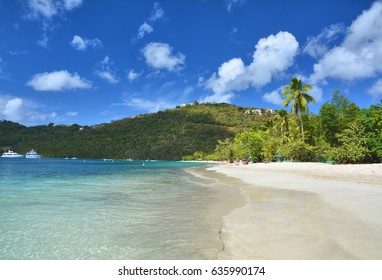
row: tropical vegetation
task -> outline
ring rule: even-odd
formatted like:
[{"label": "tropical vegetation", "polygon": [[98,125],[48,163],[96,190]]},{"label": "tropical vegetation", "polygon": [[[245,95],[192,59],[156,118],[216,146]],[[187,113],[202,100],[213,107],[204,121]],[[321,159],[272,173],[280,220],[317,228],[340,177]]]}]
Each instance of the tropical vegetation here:
[{"label": "tropical vegetation", "polygon": [[[236,158],[246,159],[254,161],[262,160],[269,161],[281,160],[300,161],[313,161],[347,163],[371,163],[382,162],[382,99],[380,104],[373,105],[369,108],[361,109],[338,90],[334,92],[331,100],[322,105],[318,115],[312,114],[307,107],[308,103],[316,101],[307,93],[313,88],[309,85],[304,85],[301,80],[292,77],[291,84],[285,86],[282,94],[285,98],[284,103],[286,107],[293,102],[290,114],[284,109],[279,110],[269,118],[265,120],[261,126],[253,126],[251,132],[255,137],[244,145],[238,139],[242,133],[233,138],[218,142],[214,154],[203,157],[218,160],[232,160]],[[256,152],[250,151],[249,147],[253,148]]]},{"label": "tropical vegetation", "polygon": [[[301,80],[293,78],[291,84],[284,86],[285,107],[275,112],[226,104],[195,103],[151,114],[146,114],[109,123],[91,126],[67,125],[48,125],[28,127],[8,121],[0,121],[0,146],[3,150],[12,149],[20,153],[24,153],[33,148],[46,157],[110,158],[131,159],[192,160],[219,160],[232,161],[239,159],[246,161],[272,161],[279,160],[336,162],[341,163],[351,163],[382,162],[382,101],[367,108],[361,109],[338,90],[334,92],[331,100],[322,105],[317,115],[309,112],[308,103],[314,102],[314,98],[308,94],[312,86],[303,84]],[[285,108],[292,103],[290,114]]]}]

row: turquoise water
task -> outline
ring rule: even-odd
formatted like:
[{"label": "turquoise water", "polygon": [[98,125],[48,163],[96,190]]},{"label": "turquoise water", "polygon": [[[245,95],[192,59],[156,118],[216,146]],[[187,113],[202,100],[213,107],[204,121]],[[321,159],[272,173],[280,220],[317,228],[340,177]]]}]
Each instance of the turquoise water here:
[{"label": "turquoise water", "polygon": [[46,159],[35,160],[21,159],[0,159],[0,259],[213,259],[221,248],[218,233],[221,219],[212,213],[218,203],[219,191],[209,186],[214,182],[201,178],[197,178],[186,172],[183,168],[199,165],[195,163],[110,161]]}]

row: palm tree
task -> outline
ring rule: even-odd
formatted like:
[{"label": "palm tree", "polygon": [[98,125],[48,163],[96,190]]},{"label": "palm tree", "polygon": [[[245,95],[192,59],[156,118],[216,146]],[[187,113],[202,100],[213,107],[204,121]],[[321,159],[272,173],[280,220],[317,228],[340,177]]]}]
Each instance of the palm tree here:
[{"label": "palm tree", "polygon": [[290,126],[289,121],[288,114],[286,110],[282,109],[280,110],[278,110],[277,114],[278,124],[277,122],[277,127],[279,127],[282,133],[282,138],[283,142],[286,135],[289,131]]},{"label": "palm tree", "polygon": [[308,108],[307,104],[310,102],[315,103],[315,99],[307,93],[312,89],[312,86],[308,84],[303,85],[301,79],[293,78],[292,77],[290,85],[285,85],[282,94],[285,97],[284,102],[286,108],[291,102],[293,99],[293,105],[290,112],[299,115],[300,122],[301,126],[302,138],[304,142],[304,134],[303,123],[302,119],[301,114],[306,112]]}]

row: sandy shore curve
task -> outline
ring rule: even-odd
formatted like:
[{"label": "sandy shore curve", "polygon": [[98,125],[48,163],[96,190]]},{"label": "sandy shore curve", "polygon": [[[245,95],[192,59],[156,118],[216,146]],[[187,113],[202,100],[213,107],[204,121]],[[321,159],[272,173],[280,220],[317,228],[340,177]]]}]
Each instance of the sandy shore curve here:
[{"label": "sandy shore curve", "polygon": [[334,165],[318,163],[259,163],[245,166],[225,165],[216,165],[207,169],[218,176],[219,180],[240,179],[235,183],[244,190],[247,200],[245,206],[235,209],[228,215],[224,217],[224,225],[221,233],[227,250],[219,257],[226,259],[382,259],[382,164],[354,165]]}]

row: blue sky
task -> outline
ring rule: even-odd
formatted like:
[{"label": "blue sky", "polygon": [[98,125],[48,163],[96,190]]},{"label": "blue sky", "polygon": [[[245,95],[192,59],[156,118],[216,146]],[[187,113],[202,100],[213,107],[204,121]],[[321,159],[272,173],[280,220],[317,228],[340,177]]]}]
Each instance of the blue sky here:
[{"label": "blue sky", "polygon": [[314,86],[312,93],[318,102],[309,108],[316,113],[321,105],[330,99],[334,90],[338,89],[361,107],[368,107],[379,102],[382,96],[382,1],[354,0],[288,0],[194,0],[180,1],[168,0],[156,1],[116,0],[110,1],[94,0],[0,0],[0,118],[28,125],[46,124],[50,123],[91,125],[170,108],[185,103],[198,102],[226,102],[238,105],[278,109],[282,107],[280,94],[283,86],[289,83],[291,77],[295,76]]}]

